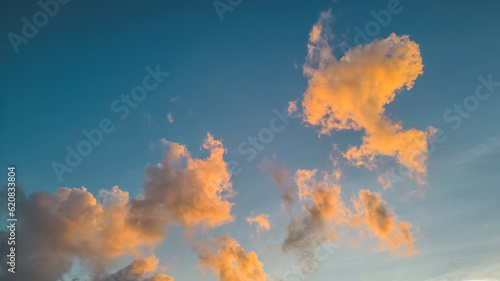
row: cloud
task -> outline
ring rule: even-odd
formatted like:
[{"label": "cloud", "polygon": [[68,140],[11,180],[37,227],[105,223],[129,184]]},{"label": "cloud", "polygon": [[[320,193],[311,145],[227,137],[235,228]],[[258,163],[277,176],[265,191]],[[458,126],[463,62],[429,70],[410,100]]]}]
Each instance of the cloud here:
[{"label": "cloud", "polygon": [[50,281],[60,279],[64,273],[71,269],[74,259],[78,258],[97,275],[103,272],[115,257],[124,254],[139,254],[139,245],[152,245],[157,241],[143,236],[124,221],[128,212],[124,212],[128,193],[115,188],[108,194],[111,198],[108,205],[104,205],[98,202],[94,196],[84,188],[59,188],[53,195],[43,191],[31,194],[24,205],[19,208],[19,216],[22,223],[18,232],[18,263],[24,268],[15,274],[16,280],[31,280]]},{"label": "cloud", "polygon": [[144,281],[174,281],[174,278],[165,274],[155,274],[155,275],[145,278]]},{"label": "cloud", "polygon": [[290,212],[294,202],[293,194],[294,192],[294,188],[292,182],[292,178],[289,173],[287,169],[280,165],[275,163],[276,159],[276,155],[273,155],[272,159],[265,157],[262,161],[258,167],[261,171],[266,172],[271,172],[271,176],[274,181],[278,186],[280,194],[282,198],[285,208]]},{"label": "cloud", "polygon": [[147,274],[154,271],[157,269],[158,261],[154,256],[146,258],[137,258],[130,264],[111,275],[108,275],[97,280],[98,281],[115,281],[119,280],[134,281],[173,281],[174,279],[170,276],[163,274],[155,273]]},{"label": "cloud", "polygon": [[[77,258],[88,273],[101,277],[110,265],[114,264],[121,255],[130,255],[141,257],[144,253],[153,251],[155,246],[166,238],[166,230],[173,224],[189,227],[213,228],[232,221],[231,208],[233,204],[226,200],[234,195],[230,180],[231,174],[223,157],[226,151],[221,142],[208,134],[202,145],[209,152],[209,156],[203,159],[193,158],[185,146],[176,143],[165,141],[169,149],[164,155],[162,163],[146,168],[146,181],[142,187],[142,194],[129,200],[129,193],[121,190],[116,186],[109,190],[101,190],[98,197],[102,203],[84,188],[60,188],[53,194],[43,191],[33,193],[27,198],[18,197],[19,207],[18,254],[17,259],[22,268],[14,276],[20,280],[54,281],[59,279],[73,267],[73,263]],[[164,276],[159,275],[149,280],[170,280]],[[134,267],[142,261],[151,260],[138,260]],[[6,263],[2,262],[4,273]]]},{"label": "cloud", "polygon": [[267,277],[266,273],[262,270],[263,264],[258,260],[258,256],[253,252],[245,253],[245,250],[232,238],[226,235],[213,240],[214,248],[213,250],[207,243],[202,245],[196,249],[199,259],[199,267],[207,267],[217,274],[219,281],[265,281]]},{"label": "cloud", "polygon": [[272,172],[272,177],[279,187],[280,188],[281,196],[286,206],[290,206],[294,204],[294,199],[292,194],[293,190],[291,179],[287,170],[284,167],[278,166],[273,167],[275,168]]},{"label": "cloud", "polygon": [[303,205],[300,214],[291,214],[291,219],[286,231],[286,235],[282,246],[283,252],[295,252],[300,257],[304,274],[317,270],[319,266],[319,261],[314,251],[326,244],[338,241],[338,236],[337,228],[352,227],[359,230],[363,226],[374,236],[378,238],[380,243],[379,249],[389,249],[391,253],[406,255],[416,254],[417,250],[413,246],[414,239],[410,230],[413,225],[403,221],[399,221],[392,208],[386,207],[387,203],[383,201],[378,193],[372,193],[368,190],[361,190],[358,197],[352,199],[354,211],[345,205],[341,195],[341,188],[337,183],[339,176],[340,170],[335,170],[331,173],[322,172],[321,177],[317,178],[317,170],[298,170],[295,175],[295,182],[298,188],[298,196]]},{"label": "cloud", "polygon": [[230,210],[233,204],[227,200],[235,195],[230,179],[232,174],[222,156],[227,152],[220,141],[215,139],[208,133],[202,147],[209,151],[210,155],[204,159],[193,158],[185,146],[171,142],[163,142],[169,146],[169,151],[165,153],[162,163],[146,168],[146,181],[143,187],[144,194],[130,201],[131,212],[132,216],[130,220],[136,227],[147,231],[153,235],[162,233],[163,226],[168,222],[175,222],[187,227],[199,225],[206,227],[216,227],[234,220]]},{"label": "cloud", "polygon": [[287,113],[290,115],[291,115],[298,111],[297,106],[297,101],[291,101],[290,100],[289,105],[287,109]]},{"label": "cloud", "polygon": [[455,165],[461,165],[468,164],[475,161],[479,162],[484,161],[484,162],[488,161],[488,158],[493,157],[500,152],[500,141],[498,137],[493,136],[483,140],[479,143],[474,143],[469,145],[465,148],[460,148],[459,151],[454,152],[454,161]]},{"label": "cloud", "polygon": [[258,226],[257,231],[266,230],[270,230],[269,215],[267,214],[261,214],[255,215],[252,211],[252,214],[248,217],[246,218],[247,222],[251,225],[256,222],[257,228]]},{"label": "cloud", "polygon": [[364,225],[371,234],[379,239],[380,243],[379,249],[389,248],[392,253],[399,253],[409,255],[419,253],[413,246],[414,239],[410,230],[412,226],[411,224],[403,221],[398,221],[393,209],[387,207],[386,201],[382,200],[380,193],[373,193],[368,190],[360,190],[357,198],[352,198],[354,206],[357,212],[352,216],[351,225],[358,227]]},{"label": "cloud", "polygon": [[167,119],[169,123],[173,123],[174,121],[172,114],[173,113],[168,113],[167,115]]},{"label": "cloud", "polygon": [[299,198],[303,203],[303,213],[296,217],[292,217],[286,231],[286,237],[283,243],[282,248],[284,252],[292,251],[298,254],[302,260],[306,263],[309,269],[317,269],[318,263],[314,253],[315,249],[324,243],[336,241],[338,235],[334,226],[348,223],[347,219],[349,214],[349,210],[345,206],[342,200],[340,186],[336,185],[334,181],[337,178],[333,174],[323,173],[323,177],[319,181],[315,177],[318,170],[298,170],[295,175],[295,181],[298,187],[298,192]]},{"label": "cloud", "polygon": [[340,186],[334,183],[337,178],[336,174],[323,173],[323,176],[321,180],[317,180],[314,178],[318,170],[297,170],[295,177],[295,181],[298,187],[299,200],[304,201],[310,198],[311,204],[304,204],[304,208],[314,215],[319,217],[324,220],[333,221],[340,223],[345,222],[348,212],[344,205],[340,194],[341,190]]},{"label": "cloud", "polygon": [[381,184],[384,190],[388,189],[390,187],[394,180],[393,180],[396,176],[394,168],[389,168],[385,173],[380,175],[377,177],[377,181]]},{"label": "cloud", "polygon": [[364,165],[370,168],[375,167],[376,156],[393,156],[397,162],[412,170],[412,178],[422,184],[426,182],[427,141],[436,130],[429,126],[426,131],[411,129],[405,130],[401,123],[392,121],[387,115],[385,106],[393,101],[396,95],[405,89],[411,89],[417,77],[422,74],[423,66],[419,46],[406,35],[400,36],[393,34],[382,40],[377,39],[365,46],[359,46],[349,51],[338,61],[333,55],[331,47],[328,42],[332,35],[327,27],[332,15],[328,13],[323,13],[317,23],[313,26],[308,43],[308,53],[304,67],[304,74],[308,80],[308,87],[303,97],[302,104],[303,111],[301,115],[305,124],[318,126],[320,135],[342,130],[356,130],[363,131],[362,144],[358,147],[351,147],[343,154],[353,165]]},{"label": "cloud", "polygon": [[158,264],[158,260],[154,257],[148,257],[150,258],[140,259],[136,259],[130,266],[127,271],[130,275],[136,275],[143,276],[147,273],[151,271],[156,270]]}]

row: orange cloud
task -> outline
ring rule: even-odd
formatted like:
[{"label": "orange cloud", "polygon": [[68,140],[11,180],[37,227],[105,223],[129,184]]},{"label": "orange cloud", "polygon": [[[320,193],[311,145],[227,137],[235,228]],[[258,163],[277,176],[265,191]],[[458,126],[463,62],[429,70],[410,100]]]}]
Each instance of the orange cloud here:
[{"label": "orange cloud", "polygon": [[252,215],[246,218],[247,222],[251,225],[254,223],[256,223],[258,227],[257,231],[264,230],[268,230],[270,229],[269,216],[268,214],[258,214],[260,215],[250,214]]},{"label": "orange cloud", "polygon": [[337,174],[332,174],[324,173],[322,180],[317,180],[313,177],[317,174],[317,170],[298,170],[295,175],[295,179],[298,189],[299,197],[301,201],[306,201],[309,197],[311,200],[311,205],[305,204],[304,207],[311,213],[321,218],[322,220],[333,221],[337,223],[341,223],[345,222],[348,211],[343,202],[341,196],[341,187],[333,182],[337,179]]},{"label": "orange cloud", "polygon": [[[185,146],[167,141],[163,143],[169,146],[170,150],[166,152],[162,163],[152,167],[148,167],[146,171],[146,182],[143,186],[144,195],[130,201],[132,217],[131,221],[142,229],[147,229],[152,233],[162,233],[164,223],[174,221],[189,227],[201,224],[205,227],[217,227],[223,224],[233,221],[234,217],[230,214],[233,204],[226,200],[235,194],[232,188],[231,174],[222,156],[227,152],[220,141],[215,139],[208,133],[202,147],[209,151],[210,155],[204,159],[193,158]],[[183,163],[184,167],[180,167]]]},{"label": "orange cloud", "polygon": [[375,165],[375,157],[380,155],[394,157],[396,161],[412,171],[411,176],[422,185],[426,180],[427,141],[436,130],[429,126],[426,131],[413,129],[405,130],[401,123],[393,121],[387,116],[385,106],[394,100],[396,94],[405,89],[411,89],[415,80],[422,72],[423,65],[418,45],[410,40],[407,35],[399,36],[392,34],[385,39],[376,40],[365,46],[359,46],[349,51],[339,60],[332,55],[332,47],[328,44],[329,31],[323,28],[329,18],[328,13],[322,15],[311,31],[308,47],[309,51],[303,73],[308,78],[308,88],[303,96],[302,105],[303,111],[301,115],[305,123],[320,127],[319,134],[329,134],[334,131],[354,129],[364,131],[363,142],[359,147],[352,147],[343,155],[354,165],[364,165],[372,169]]},{"label": "orange cloud", "polygon": [[143,280],[146,281],[174,281],[174,278],[165,274],[158,274],[154,275]]},{"label": "orange cloud", "polygon": [[146,238],[125,222],[128,213],[126,205],[129,193],[120,191],[116,186],[107,196],[106,205],[100,204],[92,194],[82,187],[73,189],[65,188],[59,188],[53,195],[46,192],[37,192],[30,195],[20,214],[25,222],[19,238],[19,251],[24,253],[19,257],[19,261],[25,268],[16,274],[23,280],[57,280],[72,267],[74,259],[78,257],[81,261],[90,265],[97,274],[102,273],[115,257],[124,254],[130,254],[139,255],[139,245],[152,246],[157,240]]},{"label": "orange cloud", "polygon": [[[15,275],[22,280],[52,281],[60,279],[73,265],[74,260],[79,259],[82,265],[88,267],[88,272],[98,277],[105,275],[105,271],[120,255],[134,255],[139,258],[146,251],[150,251],[166,237],[166,231],[170,225],[175,224],[190,228],[197,226],[207,228],[217,227],[234,219],[231,213],[232,204],[227,199],[234,195],[230,180],[231,174],[223,157],[226,151],[221,142],[208,134],[202,146],[211,153],[204,159],[193,158],[184,145],[163,141],[169,147],[161,164],[146,168],[146,181],[143,186],[142,194],[129,200],[129,194],[115,186],[110,191],[102,189],[99,195],[102,199],[101,203],[85,188],[59,188],[53,195],[44,191],[32,193],[28,198],[17,198],[23,205],[19,212],[24,222],[19,232],[19,262],[24,268]],[[157,260],[139,259],[128,268],[130,274],[134,274],[148,281],[171,280],[167,275],[158,275],[144,276],[143,272],[152,271],[151,262]]]},{"label": "orange cloud", "polygon": [[213,250],[209,245],[204,244],[197,249],[199,260],[199,266],[208,268],[217,274],[219,281],[265,281],[267,277],[266,273],[262,269],[263,265],[258,259],[257,255],[253,252],[245,253],[245,250],[233,239],[226,235],[219,238],[213,241],[215,247]]},{"label": "orange cloud", "polygon": [[131,265],[129,270],[130,274],[143,276],[149,272],[152,271],[156,270],[158,264],[158,260],[154,257],[148,257],[150,258],[139,259],[135,260]]},{"label": "orange cloud", "polygon": [[165,274],[151,273],[157,269],[158,261],[154,256],[146,258],[138,258],[130,264],[111,275],[105,276],[97,281],[114,281],[118,280],[137,281],[173,281],[173,278]]},{"label": "orange cloud", "polygon": [[379,239],[381,249],[389,248],[391,253],[410,255],[418,253],[413,245],[414,239],[410,230],[412,226],[410,223],[399,221],[392,208],[386,207],[387,203],[383,201],[378,193],[372,193],[368,190],[361,190],[358,198],[352,198],[354,213],[350,208],[346,207],[342,199],[340,186],[336,184],[340,172],[337,168],[331,173],[322,173],[322,177],[316,178],[317,170],[298,170],[295,175],[295,181],[298,188],[298,196],[303,203],[302,212],[297,215],[292,214],[291,219],[286,231],[286,236],[282,246],[284,252],[292,251],[298,254],[301,259],[305,272],[317,270],[319,263],[315,254],[316,249],[326,243],[336,242],[338,236],[336,227],[349,227],[360,228],[364,225],[371,234]]},{"label": "orange cloud", "polygon": [[357,228],[362,224],[366,226],[367,230],[379,239],[381,249],[388,247],[392,253],[400,253],[408,255],[416,254],[417,252],[413,245],[414,239],[410,230],[411,224],[403,221],[399,222],[393,210],[387,206],[386,201],[382,200],[380,193],[373,193],[368,190],[360,190],[358,198],[352,198],[357,213],[353,215],[351,224]]},{"label": "orange cloud", "polygon": [[307,263],[308,269],[314,269],[318,266],[314,251],[317,247],[326,242],[334,242],[337,237],[337,232],[334,226],[347,223],[349,211],[345,206],[342,200],[341,193],[341,187],[334,183],[337,178],[334,174],[323,173],[323,177],[318,181],[315,177],[317,170],[297,170],[295,177],[295,181],[298,187],[299,199],[304,202],[303,207],[304,212],[297,218],[292,217],[287,229],[287,233],[282,248],[284,252],[293,251],[299,254],[302,260]]}]

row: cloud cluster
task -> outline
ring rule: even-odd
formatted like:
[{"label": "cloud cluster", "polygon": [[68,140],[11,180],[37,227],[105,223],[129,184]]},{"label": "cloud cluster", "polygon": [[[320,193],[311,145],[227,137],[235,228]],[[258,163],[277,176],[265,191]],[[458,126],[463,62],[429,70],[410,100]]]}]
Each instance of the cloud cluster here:
[{"label": "cloud cluster", "polygon": [[364,227],[374,236],[378,238],[380,250],[388,248],[391,253],[410,255],[417,253],[413,245],[414,240],[410,230],[412,225],[406,222],[399,221],[393,211],[381,197],[379,193],[372,193],[368,190],[360,190],[358,197],[352,198],[353,205],[355,210],[353,211],[344,204],[341,194],[341,188],[337,183],[339,170],[332,173],[324,173],[317,179],[317,170],[298,170],[295,175],[295,180],[298,190],[298,196],[303,205],[300,214],[291,214],[290,222],[286,230],[286,235],[282,247],[284,252],[292,251],[299,255],[308,272],[316,270],[319,264],[315,254],[316,249],[326,243],[336,242],[338,238],[337,227],[350,227],[359,228]]},{"label": "cloud cluster", "polygon": [[331,33],[323,27],[330,18],[329,13],[323,13],[311,31],[308,46],[309,51],[303,73],[308,78],[308,87],[303,97],[302,104],[303,111],[301,115],[306,124],[318,126],[320,135],[342,130],[360,130],[364,132],[363,141],[359,147],[352,147],[343,155],[354,165],[364,165],[370,168],[375,167],[375,158],[380,155],[394,157],[396,161],[412,171],[411,176],[419,183],[425,184],[427,152],[427,142],[436,130],[430,126],[425,132],[415,129],[404,130],[401,123],[392,121],[387,115],[385,106],[393,101],[397,93],[412,88],[415,80],[422,72],[423,65],[418,45],[410,40],[407,35],[399,36],[392,34],[385,39],[376,40],[365,46],[360,46],[348,51],[339,61],[334,57],[328,41]]},{"label": "cloud cluster", "polygon": [[[300,116],[306,125],[319,126],[319,136],[342,130],[355,130],[363,132],[362,143],[359,147],[351,147],[342,154],[351,164],[363,166],[373,169],[379,156],[393,157],[398,163],[409,170],[409,174],[418,184],[425,184],[427,171],[426,162],[428,155],[427,143],[437,130],[430,126],[424,131],[413,129],[403,129],[402,123],[391,120],[386,112],[386,105],[392,102],[400,91],[411,89],[417,77],[422,74],[423,64],[418,45],[405,35],[399,36],[392,34],[385,39],[376,40],[365,46],[359,46],[349,51],[339,60],[333,56],[333,49],[328,40],[334,38],[328,25],[332,18],[331,13],[327,11],[322,13],[310,32],[307,46],[308,52],[303,70],[309,84],[301,102],[302,112],[298,108],[298,101],[289,102],[288,113]],[[331,158],[335,168],[331,174],[325,172],[320,180],[316,179],[317,170],[298,170],[295,175],[295,182],[298,188],[298,196],[303,205],[300,214],[290,213],[291,217],[282,247],[284,252],[293,251],[299,253],[300,257],[310,262],[309,269],[315,264],[314,250],[322,244],[335,241],[338,235],[335,227],[344,226],[358,228],[365,227],[369,233],[378,238],[380,249],[390,248],[391,253],[401,253],[409,255],[417,253],[413,245],[414,240],[410,230],[412,225],[406,222],[398,221],[396,215],[379,194],[364,190],[359,191],[358,197],[352,199],[354,211],[346,207],[342,201],[340,185],[336,184],[341,175],[337,159]],[[391,183],[384,178],[378,177],[385,190]]]},{"label": "cloud cluster", "polygon": [[[227,199],[234,195],[230,180],[231,174],[223,157],[226,151],[221,142],[208,134],[203,144],[203,148],[209,151],[209,156],[204,159],[193,158],[185,146],[176,143],[166,142],[169,148],[160,164],[146,169],[146,181],[142,188],[142,194],[135,198],[129,200],[129,194],[115,186],[110,191],[104,190],[100,191],[101,203],[85,188],[59,188],[53,195],[43,191],[32,193],[19,209],[20,222],[18,254],[19,263],[24,267],[14,276],[20,280],[52,281],[60,279],[70,269],[76,259],[97,278],[104,275],[107,268],[115,262],[117,257],[128,254],[140,257],[149,252],[167,236],[165,232],[171,224],[177,224],[189,228],[195,227],[212,228],[232,221],[231,209],[232,205]],[[153,260],[140,259],[128,267],[130,273],[142,278],[146,271],[138,271],[138,265],[143,267]],[[153,275],[144,280],[170,280],[162,275]]]},{"label": "cloud cluster", "polygon": [[[202,146],[210,155],[202,159],[193,157],[186,146],[163,139],[162,143],[168,147],[161,163],[146,168],[146,179],[139,196],[133,198],[116,186],[109,190],[101,190],[97,198],[85,188],[59,188],[53,194],[43,191],[19,198],[18,264],[23,266],[14,276],[15,280],[29,280],[48,281],[59,280],[70,271],[76,260],[97,281],[127,280],[132,281],[174,281],[171,276],[159,273],[157,260],[153,253],[156,245],[166,239],[169,226],[181,226],[187,231],[215,228],[235,220],[231,212],[234,203],[229,201],[235,194],[232,187],[230,170],[223,158],[226,151],[221,141],[208,134]],[[338,61],[333,55],[333,49],[328,43],[332,35],[327,25],[332,15],[325,11],[309,33],[308,52],[304,73],[308,80],[308,87],[301,102],[302,112],[298,112],[298,101],[289,102],[288,113],[300,116],[307,125],[318,126],[320,135],[342,130],[363,130],[362,144],[358,147],[351,147],[343,154],[352,164],[375,168],[377,156],[389,156],[410,170],[410,176],[420,183],[425,183],[428,139],[436,132],[431,126],[425,131],[403,128],[402,124],[389,119],[385,108],[402,90],[411,88],[423,69],[419,47],[406,36],[390,35],[387,39],[377,40],[349,51]],[[354,209],[345,206],[338,182],[341,176],[338,161],[331,156],[335,169],[332,173],[323,172],[319,177],[317,170],[298,170],[293,179],[285,168],[266,158],[259,167],[269,173],[278,186],[283,206],[291,216],[281,250],[299,254],[310,271],[318,266],[314,251],[321,245],[337,241],[340,227],[363,228],[379,240],[379,248],[408,255],[418,253],[413,245],[414,239],[410,230],[412,225],[399,219],[379,194],[364,189],[351,199]],[[264,281],[268,278],[255,252],[246,253],[236,240],[226,235],[213,240],[211,245],[204,243],[195,248],[199,261],[199,267],[211,269],[221,281]],[[258,230],[270,230],[269,214],[252,214],[245,220],[258,226]],[[124,254],[136,257],[133,262],[112,274],[106,273]],[[293,208],[295,193],[292,179],[298,188],[297,195],[302,207],[297,213]],[[381,176],[378,180],[386,189],[391,183]],[[169,112],[167,118],[170,123],[175,121]],[[6,270],[3,261],[0,268]]]},{"label": "cloud cluster", "polygon": [[217,274],[220,281],[265,281],[267,277],[266,273],[262,269],[263,265],[258,259],[257,255],[253,252],[245,253],[245,250],[232,238],[226,235],[213,240],[213,249],[207,244],[202,245],[196,249],[198,254],[200,267],[207,267]]}]

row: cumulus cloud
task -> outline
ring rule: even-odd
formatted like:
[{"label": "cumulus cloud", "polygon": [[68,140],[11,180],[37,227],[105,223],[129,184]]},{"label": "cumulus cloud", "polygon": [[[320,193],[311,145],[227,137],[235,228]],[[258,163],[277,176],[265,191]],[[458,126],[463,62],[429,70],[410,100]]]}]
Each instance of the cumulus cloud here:
[{"label": "cumulus cloud", "polygon": [[373,193],[368,190],[360,190],[357,198],[352,198],[356,212],[353,216],[351,224],[356,227],[364,225],[371,234],[380,240],[380,249],[389,248],[392,253],[399,253],[407,255],[417,254],[417,251],[413,245],[414,239],[410,230],[412,226],[411,224],[403,221],[398,221],[397,217],[394,213],[393,209],[386,206],[386,201],[382,200],[380,193]]},{"label": "cumulus cloud", "polygon": [[107,206],[98,202],[92,194],[82,187],[73,189],[67,188],[59,188],[53,195],[43,191],[31,194],[24,205],[19,208],[20,226],[18,233],[18,264],[23,265],[23,270],[19,270],[14,276],[18,280],[30,280],[51,281],[60,279],[72,266],[74,259],[78,258],[96,274],[102,273],[107,265],[116,257],[122,254],[139,254],[139,245],[152,245],[157,241],[153,239],[148,239],[135,230],[126,223],[122,212],[128,199],[128,193],[123,192],[116,188],[109,194],[112,199]]},{"label": "cumulus cloud", "polygon": [[329,13],[323,13],[311,31],[308,46],[308,54],[304,68],[304,74],[308,80],[308,87],[303,97],[302,104],[303,111],[301,115],[305,124],[318,126],[320,135],[342,130],[359,130],[364,132],[363,141],[359,147],[351,147],[343,155],[353,164],[366,166],[370,168],[375,167],[376,156],[393,156],[397,162],[413,171],[411,175],[420,184],[425,184],[427,152],[427,141],[436,130],[429,126],[425,132],[415,129],[404,129],[401,123],[393,121],[387,116],[385,106],[394,100],[396,95],[405,89],[411,89],[416,79],[422,72],[423,66],[419,46],[405,35],[399,36],[392,34],[385,39],[376,40],[365,46],[359,46],[349,51],[339,60],[334,57],[328,41],[331,35],[327,27],[331,17]]},{"label": "cumulus cloud", "polygon": [[[231,213],[232,204],[227,199],[234,195],[230,180],[231,174],[223,157],[226,151],[221,142],[208,134],[202,145],[210,154],[204,159],[193,158],[185,146],[166,141],[169,149],[164,155],[162,163],[146,168],[146,181],[142,187],[142,194],[135,198],[129,200],[129,194],[115,186],[110,191],[102,190],[99,194],[100,201],[84,188],[58,188],[53,195],[45,191],[31,193],[27,199],[20,198],[18,241],[18,263],[23,267],[15,275],[16,280],[27,280],[50,281],[57,280],[70,270],[76,258],[93,276],[102,276],[120,255],[132,255],[140,258],[145,252],[153,250],[156,245],[165,239],[168,226],[175,224],[190,228],[195,227],[210,228],[217,227],[234,219]],[[133,263],[129,269],[133,272],[139,265],[146,266],[148,261],[143,259]],[[162,275],[153,275],[144,280],[170,280]],[[6,263],[2,262],[4,273]],[[142,270],[138,276],[142,278]]]},{"label": "cumulus cloud", "polygon": [[234,217],[231,214],[232,203],[227,200],[235,194],[230,180],[231,174],[223,157],[226,151],[221,142],[208,134],[203,144],[203,148],[209,151],[210,155],[204,159],[193,158],[185,146],[180,144],[166,141],[165,143],[169,146],[169,151],[165,153],[162,163],[146,168],[146,181],[143,187],[143,195],[133,199],[129,203],[131,210],[130,222],[138,228],[146,231],[154,236],[162,233],[163,226],[168,222],[176,222],[188,227],[200,224],[205,227],[217,227],[223,224],[233,221]]},{"label": "cumulus cloud", "polygon": [[347,223],[349,211],[345,206],[342,200],[341,193],[341,187],[334,183],[336,178],[333,174],[324,173],[322,178],[317,181],[316,176],[317,170],[298,170],[295,175],[295,181],[297,185],[299,198],[303,203],[303,212],[297,217],[292,217],[290,222],[286,230],[286,236],[282,246],[284,252],[292,251],[298,254],[303,261],[306,262],[309,269],[314,269],[318,267],[317,260],[314,254],[316,248],[324,243],[336,241],[338,235],[335,226]]},{"label": "cumulus cloud", "polygon": [[253,213],[248,217],[246,218],[247,222],[251,225],[254,223],[258,226],[257,231],[266,230],[270,230],[269,215],[267,214],[259,214],[257,215]]},{"label": "cumulus cloud", "polygon": [[267,277],[266,273],[262,270],[263,264],[258,260],[258,256],[253,252],[246,253],[244,249],[232,238],[226,235],[213,240],[213,248],[207,244],[202,245],[196,249],[199,259],[199,266],[208,268],[217,274],[219,281],[265,281]]}]

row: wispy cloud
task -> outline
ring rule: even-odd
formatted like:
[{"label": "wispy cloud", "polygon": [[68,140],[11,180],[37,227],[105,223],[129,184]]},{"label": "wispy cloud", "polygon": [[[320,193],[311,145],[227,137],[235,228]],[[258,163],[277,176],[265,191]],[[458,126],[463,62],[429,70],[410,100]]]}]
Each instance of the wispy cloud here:
[{"label": "wispy cloud", "polygon": [[174,119],[172,113],[168,113],[167,115],[167,119],[169,123],[173,123],[174,121]]},{"label": "wispy cloud", "polygon": [[267,214],[257,214],[253,213],[248,217],[246,218],[247,222],[251,225],[255,223],[258,226],[257,231],[268,230],[270,230],[269,215]]},{"label": "wispy cloud", "polygon": [[293,191],[294,193],[294,188],[292,183],[293,179],[289,173],[287,169],[280,165],[275,163],[276,157],[274,154],[272,159],[265,157],[262,161],[258,167],[261,171],[266,172],[270,172],[272,178],[277,185],[279,189],[280,196],[282,197],[283,203],[283,207],[290,212],[294,202]]}]

